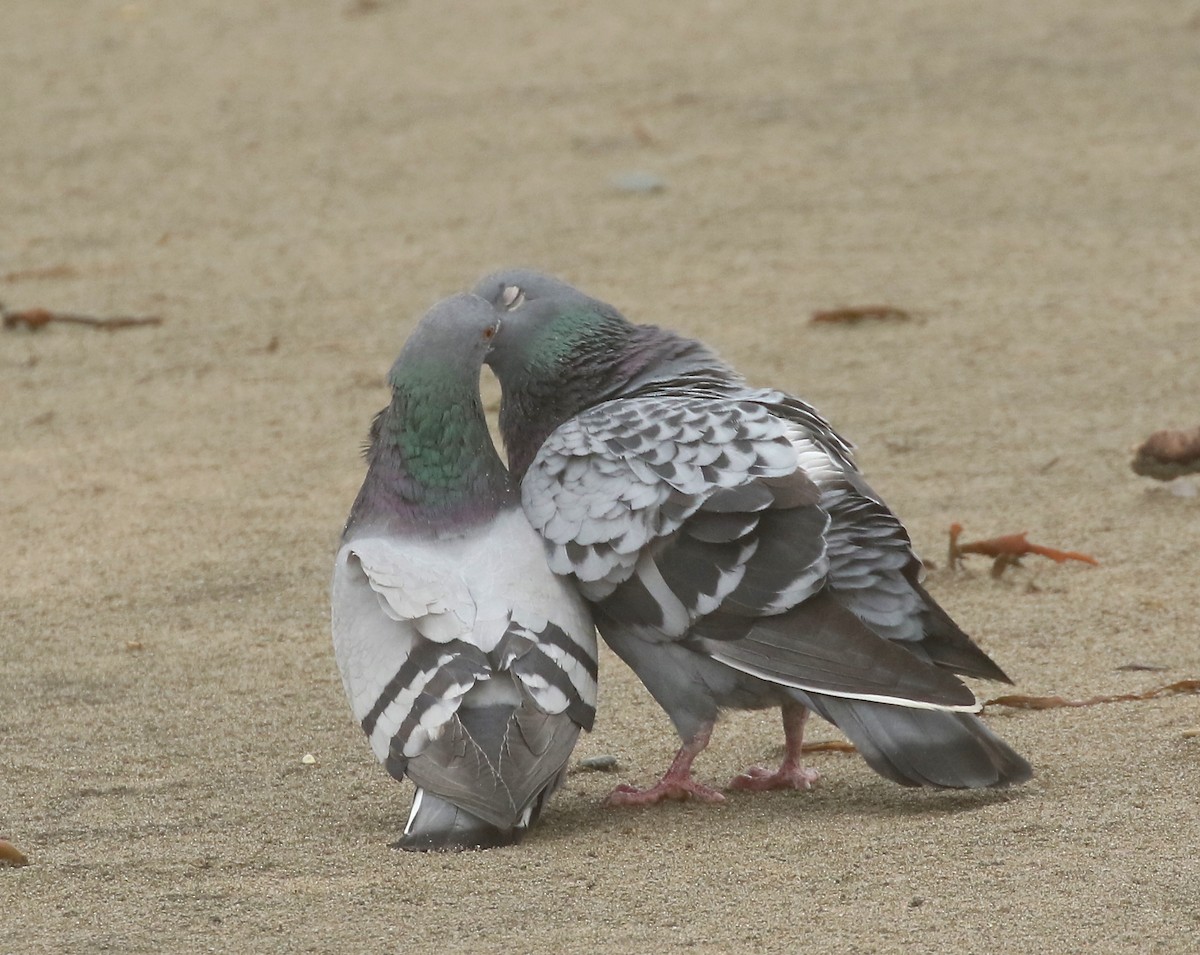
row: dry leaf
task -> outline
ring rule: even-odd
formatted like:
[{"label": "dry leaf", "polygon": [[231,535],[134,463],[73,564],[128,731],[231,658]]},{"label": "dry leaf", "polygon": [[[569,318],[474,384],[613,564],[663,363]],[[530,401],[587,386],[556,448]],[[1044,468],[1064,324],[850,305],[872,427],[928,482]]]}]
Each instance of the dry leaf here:
[{"label": "dry leaf", "polygon": [[1071,560],[1095,565],[1099,563],[1094,557],[1078,552],[1061,550],[1027,542],[1026,532],[1004,535],[984,540],[959,544],[959,538],[964,526],[957,522],[952,524],[949,530],[948,562],[952,568],[960,566],[964,555],[976,554],[993,558],[992,576],[999,578],[1007,567],[1019,565],[1021,557],[1029,555],[1043,556],[1059,563]]},{"label": "dry leaf", "polygon": [[0,838],[0,866],[21,867],[29,864],[28,858],[10,842]]}]

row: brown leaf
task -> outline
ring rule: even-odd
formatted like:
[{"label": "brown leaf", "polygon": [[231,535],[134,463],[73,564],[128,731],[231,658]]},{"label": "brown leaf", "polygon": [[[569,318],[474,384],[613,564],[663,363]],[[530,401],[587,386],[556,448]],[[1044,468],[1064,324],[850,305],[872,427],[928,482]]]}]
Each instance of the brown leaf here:
[{"label": "brown leaf", "polygon": [[29,864],[28,858],[10,842],[4,839],[0,839],[0,867],[4,866],[17,867],[25,866]]},{"label": "brown leaf", "polygon": [[963,556],[967,554],[976,554],[993,558],[992,576],[999,577],[1007,567],[1019,565],[1021,557],[1029,555],[1042,556],[1060,563],[1070,560],[1098,565],[1098,561],[1089,555],[1078,552],[1061,550],[1028,542],[1026,532],[1004,535],[984,540],[958,543],[964,525],[956,522],[949,528],[949,542],[948,561],[952,568],[961,565]]}]

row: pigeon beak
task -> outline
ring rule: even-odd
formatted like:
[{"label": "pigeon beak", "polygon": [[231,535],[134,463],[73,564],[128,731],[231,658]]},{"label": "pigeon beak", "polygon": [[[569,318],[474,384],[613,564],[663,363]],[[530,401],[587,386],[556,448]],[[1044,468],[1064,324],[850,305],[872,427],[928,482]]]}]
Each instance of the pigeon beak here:
[{"label": "pigeon beak", "polygon": [[495,352],[496,346],[503,324],[502,318],[497,318],[492,328],[492,333],[490,337],[489,345],[484,358],[486,363]]}]

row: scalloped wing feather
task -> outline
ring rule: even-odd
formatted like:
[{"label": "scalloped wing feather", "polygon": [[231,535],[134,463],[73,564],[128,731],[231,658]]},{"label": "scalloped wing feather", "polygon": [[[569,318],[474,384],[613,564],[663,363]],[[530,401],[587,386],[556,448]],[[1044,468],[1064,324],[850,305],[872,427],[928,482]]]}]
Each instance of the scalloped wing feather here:
[{"label": "scalloped wing feather", "polygon": [[[563,424],[544,442],[522,484],[522,502],[533,524],[546,540],[549,564],[556,573],[574,576],[588,600],[601,601],[612,617],[638,625],[650,621],[667,637],[680,639],[694,622],[730,601],[749,612],[778,613],[819,589],[827,570],[823,536],[829,520],[815,507],[819,493],[800,466],[789,426],[759,404],[734,398],[651,396],[606,402]],[[767,550],[778,559],[781,547],[787,547],[790,564],[768,567]],[[781,533],[800,534],[791,545],[775,539]]]}]

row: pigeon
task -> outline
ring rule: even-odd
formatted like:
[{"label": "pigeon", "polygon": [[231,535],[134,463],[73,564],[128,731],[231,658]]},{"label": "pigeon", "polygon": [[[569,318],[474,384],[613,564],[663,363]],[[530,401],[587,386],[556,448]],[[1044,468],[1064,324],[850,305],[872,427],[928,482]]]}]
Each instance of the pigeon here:
[{"label": "pigeon", "polygon": [[588,608],[574,588],[547,568],[542,542],[520,508],[519,495],[491,440],[478,387],[483,358],[499,322],[494,308],[477,297],[461,293],[434,306],[417,326],[388,374],[393,397],[371,425],[366,475],[344,528],[332,582],[332,631],[336,660],[351,707],[376,756],[396,780],[410,779],[416,786],[411,813],[397,848],[420,851],[492,848],[517,842],[534,822],[563,778],[580,730],[593,727],[597,687],[596,635]]},{"label": "pigeon", "polygon": [[631,667],[672,721],[683,744],[659,783],[643,791],[624,784],[608,798],[619,805],[642,805],[670,799],[724,800],[721,791],[692,779],[692,763],[708,743],[721,709],[781,708],[786,754],[777,771],[754,766],[731,782],[735,790],[808,789],[820,775],[800,762],[806,717],[813,711],[840,728],[876,772],[905,787],[976,788],[1018,784],[1032,777],[1031,765],[982,723],[975,695],[955,674],[1011,682],[1004,672],[963,632],[920,584],[922,567],[904,527],[860,473],[850,444],[809,404],[783,391],[755,388],[704,344],[663,328],[630,323],[617,310],[552,277],[513,269],[483,278],[474,292],[492,303],[502,320],[486,359],[502,385],[500,429],[525,512],[542,539],[550,566],[586,597],[603,640]]}]

